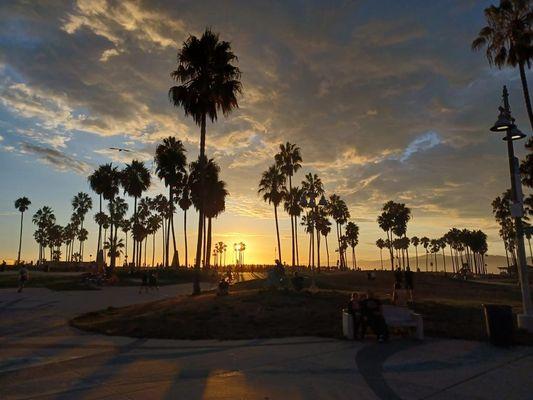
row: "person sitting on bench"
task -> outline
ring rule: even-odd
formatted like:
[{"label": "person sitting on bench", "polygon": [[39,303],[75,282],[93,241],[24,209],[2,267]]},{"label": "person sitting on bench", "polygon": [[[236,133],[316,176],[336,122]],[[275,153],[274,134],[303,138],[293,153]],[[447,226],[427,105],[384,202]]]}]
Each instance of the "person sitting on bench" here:
[{"label": "person sitting on bench", "polygon": [[363,317],[362,336],[363,339],[366,329],[367,324],[377,336],[379,343],[388,340],[389,336],[388,328],[382,313],[382,305],[380,300],[375,297],[372,291],[367,291],[367,298],[361,301],[361,313]]}]

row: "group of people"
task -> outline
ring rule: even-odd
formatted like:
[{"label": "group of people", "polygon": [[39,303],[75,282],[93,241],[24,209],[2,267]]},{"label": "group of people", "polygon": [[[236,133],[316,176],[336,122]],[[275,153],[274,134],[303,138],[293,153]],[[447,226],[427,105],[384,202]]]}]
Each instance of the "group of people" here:
[{"label": "group of people", "polygon": [[395,283],[394,283],[392,303],[399,306],[407,306],[407,294],[409,297],[409,301],[412,302],[414,301],[414,273],[411,271],[409,265],[402,271],[399,267],[395,270],[394,275]]},{"label": "group of people", "polygon": [[354,339],[359,340],[363,340],[368,326],[372,330],[377,337],[379,342],[387,341],[389,337],[389,332],[382,310],[382,302],[376,297],[372,291],[367,291],[367,293],[360,295],[356,292],[352,293],[348,307],[348,311],[351,315],[353,320],[353,327]]},{"label": "group of people", "polygon": [[157,269],[151,269],[148,271],[143,271],[141,278],[141,285],[139,290],[139,294],[141,294],[144,288],[145,294],[149,291],[155,290],[159,291],[159,277]]}]

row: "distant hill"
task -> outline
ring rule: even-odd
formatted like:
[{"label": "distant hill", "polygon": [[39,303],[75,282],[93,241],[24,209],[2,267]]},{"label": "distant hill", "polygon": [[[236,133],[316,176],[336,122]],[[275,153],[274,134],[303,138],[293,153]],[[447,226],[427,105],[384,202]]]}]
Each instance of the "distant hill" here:
[{"label": "distant hill", "polygon": [[[498,255],[487,255],[484,259],[490,273],[499,273],[498,267],[502,267],[507,266],[506,257]],[[380,260],[357,260],[358,267],[365,269],[375,269],[373,268],[381,269],[381,264]],[[425,254],[419,256],[419,261],[418,259],[419,266],[422,271],[426,271],[426,261]],[[384,269],[389,270],[390,268],[390,258],[384,252],[383,265]],[[442,271],[444,266],[442,254],[437,256],[437,266],[438,270]],[[446,267],[447,271],[452,271],[452,263],[451,258],[448,254],[446,257]],[[410,264],[411,268],[416,268],[416,257],[410,257]],[[431,271],[432,268],[430,263],[434,261],[434,257],[430,255],[428,258],[428,267]],[[351,259],[349,255],[349,263],[351,263]],[[531,263],[529,256],[527,260]]]}]

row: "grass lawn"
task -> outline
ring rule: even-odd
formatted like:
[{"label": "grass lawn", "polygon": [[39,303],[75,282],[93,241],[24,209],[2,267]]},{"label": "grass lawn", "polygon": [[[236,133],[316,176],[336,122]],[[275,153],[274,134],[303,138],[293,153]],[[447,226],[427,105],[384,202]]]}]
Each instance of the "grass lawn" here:
[{"label": "grass lawn", "polygon": [[[81,277],[81,273],[61,273],[34,271],[30,271],[30,278],[25,287],[43,287],[54,291],[73,290],[99,290],[99,288],[83,283]],[[159,284],[162,286],[175,284],[192,282],[194,273],[193,269],[170,269],[159,272]],[[119,281],[115,286],[139,286],[141,282],[141,273],[135,273],[131,276],[127,270],[116,269],[116,271]],[[0,289],[5,288],[17,288],[19,283],[17,272],[11,271],[9,272],[0,272]],[[205,272],[201,271],[200,280],[213,282],[217,281],[217,275],[209,271]]]},{"label": "grass lawn", "polygon": [[[263,281],[248,281],[231,286],[229,297],[217,297],[213,292],[194,297],[184,296],[116,309],[112,308],[79,316],[71,321],[72,325],[82,329],[106,334],[139,337],[182,339],[238,339],[299,336],[341,337],[342,332],[340,311],[347,302],[351,291],[374,290],[385,302],[390,292],[393,278],[391,273],[378,273],[376,281],[368,281],[364,272],[343,272],[316,275],[317,291],[270,290],[265,288]],[[454,281],[441,276],[418,273],[416,277],[416,297],[413,309],[424,316],[425,331],[428,336],[480,340],[485,340],[484,324],[481,303],[509,304],[519,311],[520,299],[518,288],[512,285],[495,285],[484,283]],[[517,343],[533,345],[533,336],[517,332]]]}]

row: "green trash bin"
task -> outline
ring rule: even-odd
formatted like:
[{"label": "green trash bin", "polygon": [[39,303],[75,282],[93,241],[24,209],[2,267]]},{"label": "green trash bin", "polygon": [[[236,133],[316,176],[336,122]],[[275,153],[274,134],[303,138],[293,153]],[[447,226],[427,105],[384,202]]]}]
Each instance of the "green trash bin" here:
[{"label": "green trash bin", "polygon": [[511,346],[513,342],[514,328],[514,323],[512,309],[511,307],[506,305],[484,304],[483,307],[485,319],[486,331],[490,343],[496,346],[505,347]]}]

